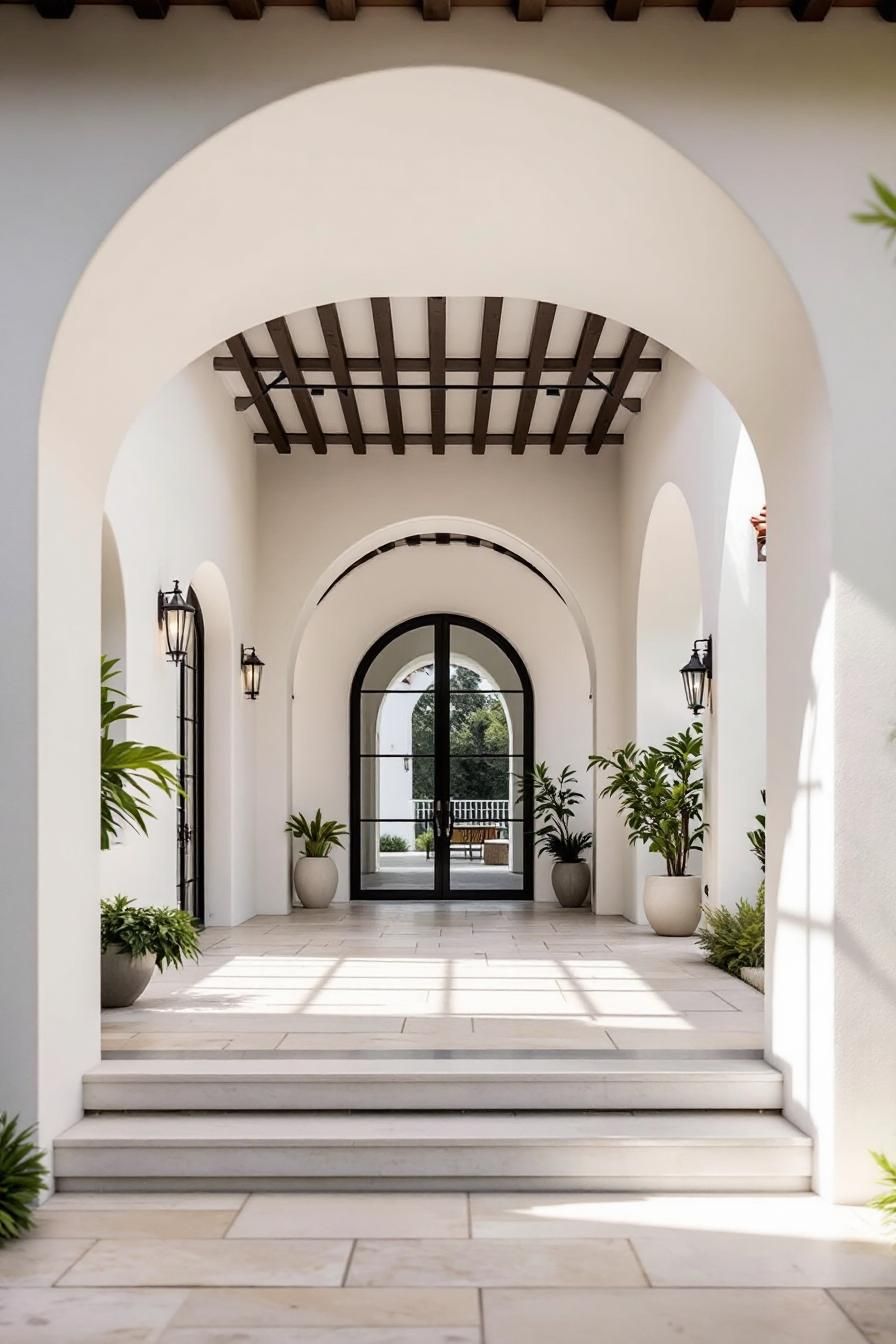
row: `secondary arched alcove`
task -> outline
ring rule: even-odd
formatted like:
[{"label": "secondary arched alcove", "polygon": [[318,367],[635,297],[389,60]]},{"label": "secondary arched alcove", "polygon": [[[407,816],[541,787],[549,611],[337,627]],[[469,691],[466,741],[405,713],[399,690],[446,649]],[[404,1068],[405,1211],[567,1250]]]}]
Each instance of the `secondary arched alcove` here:
[{"label": "secondary arched alcove", "polygon": [[[774,1013],[774,1052],[788,1063],[789,1107],[797,1118],[825,1106],[831,1070],[809,1070],[808,1025],[817,1006],[808,976],[810,924],[830,920],[830,653],[821,629],[829,575],[829,425],[822,378],[809,322],[788,277],[746,214],[703,173],[658,138],[599,104],[531,80],[474,70],[409,69],[381,72],[311,89],[260,110],[208,141],[163,175],[116,225],[84,274],[56,337],[42,402],[39,475],[39,968],[34,970],[33,1000],[40,1031],[40,1072],[55,1085],[42,1090],[45,1139],[78,1113],[81,1072],[97,1055],[96,740],[91,728],[99,634],[99,593],[101,520],[106,479],[123,437],[144,403],[171,377],[231,332],[242,331],[277,314],[360,294],[528,294],[607,314],[675,349],[725,393],[750,431],[765,473],[771,513],[782,520],[768,610],[777,656],[769,686],[770,892],[772,910],[783,870],[787,920],[772,924],[790,985],[783,1011]],[[831,944],[812,945],[813,985],[826,984]],[[533,248],[532,239],[554,236],[557,200],[564,201],[563,246]],[[325,124],[342,153],[322,156],[309,128]],[[108,394],[101,401],[81,395],[101,367]],[[63,1012],[52,991],[64,974],[69,988]],[[365,202],[365,229],[357,230],[357,201]],[[328,201],[327,213],[306,208],[312,199]],[[800,783],[809,776],[824,782],[810,791]],[[256,202],[267,203],[261,235]],[[145,265],[151,238],[155,265]],[[67,667],[64,685],[53,669]]]}]

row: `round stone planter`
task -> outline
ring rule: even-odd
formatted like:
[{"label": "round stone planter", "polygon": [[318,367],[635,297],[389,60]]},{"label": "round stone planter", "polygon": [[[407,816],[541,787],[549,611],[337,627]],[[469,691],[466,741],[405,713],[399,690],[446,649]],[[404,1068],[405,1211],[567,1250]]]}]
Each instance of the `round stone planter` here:
[{"label": "round stone planter", "polygon": [[645,879],[644,898],[645,914],[652,928],[658,935],[672,937],[684,937],[692,935],[697,929],[701,916],[701,878],[692,876],[675,877],[661,876],[650,876]]},{"label": "round stone planter", "polygon": [[551,874],[553,890],[560,905],[569,908],[578,907],[584,904],[590,892],[590,874],[589,865],[584,860],[575,862],[555,862]]},{"label": "round stone planter", "polygon": [[300,903],[307,908],[325,908],[333,901],[338,885],[338,871],[332,858],[302,856],[296,862],[293,876],[295,892]]},{"label": "round stone planter", "polygon": [[155,966],[155,955],[149,953],[134,959],[117,944],[110,944],[101,955],[101,1008],[122,1008],[132,1005],[145,989],[152,977]]}]

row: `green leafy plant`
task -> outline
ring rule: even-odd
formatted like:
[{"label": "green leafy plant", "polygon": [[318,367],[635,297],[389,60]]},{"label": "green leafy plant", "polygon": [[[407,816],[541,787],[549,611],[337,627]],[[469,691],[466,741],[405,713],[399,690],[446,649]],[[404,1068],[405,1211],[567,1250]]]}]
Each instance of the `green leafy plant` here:
[{"label": "green leafy plant", "polygon": [[0,1243],[17,1238],[33,1226],[33,1207],[47,1183],[47,1171],[43,1152],[33,1141],[34,1127],[21,1128],[17,1117],[12,1117],[0,1112]]},{"label": "green leafy plant", "polygon": [[871,174],[869,178],[874,198],[866,202],[866,210],[855,213],[852,217],[856,222],[881,228],[887,236],[886,240],[888,245],[896,238],[896,194],[884,182]]},{"label": "green leafy plant", "polygon": [[132,959],[152,954],[160,971],[170,966],[179,967],[188,958],[198,961],[200,952],[199,925],[188,912],[171,907],[139,907],[122,894],[110,899],[101,901],[101,950],[105,952],[112,945],[120,946]]},{"label": "green leafy plant", "polygon": [[181,759],[178,755],[164,749],[128,740],[117,740],[113,735],[115,726],[136,718],[139,707],[125,701],[123,693],[113,682],[119,675],[117,659],[101,656],[100,683],[100,841],[102,850],[107,850],[125,825],[146,835],[148,820],[155,818],[147,803],[152,787],[168,796],[183,794],[177,778],[166,766]]},{"label": "green leafy plant", "polygon": [[710,964],[737,976],[742,967],[764,967],[765,913],[765,882],[759,886],[755,905],[742,898],[734,909],[703,907],[704,922],[697,934],[698,945],[703,949]]},{"label": "green leafy plant", "polygon": [[[592,847],[592,832],[575,832],[570,829],[577,805],[585,798],[579,789],[576,772],[570,765],[564,766],[556,779],[552,777],[545,762],[536,764],[529,776],[533,788],[534,816],[541,824],[534,832],[538,855],[548,854],[557,862],[580,862],[584,853]],[[525,776],[519,779],[518,801],[522,801],[525,794]]]},{"label": "green leafy plant", "polygon": [[[763,872],[765,872],[766,860],[766,814],[756,814],[755,819],[757,823],[756,829],[747,832],[747,837],[752,851],[759,861]],[[764,806],[766,802],[766,791],[762,790],[761,797]]]},{"label": "green leafy plant", "polygon": [[870,1207],[874,1208],[883,1213],[885,1221],[891,1226],[896,1227],[896,1164],[886,1157],[883,1153],[872,1152],[872,1156],[882,1173],[881,1183],[883,1187],[882,1193],[870,1201]]},{"label": "green leafy plant", "polygon": [[430,829],[426,829],[417,836],[415,842],[415,846],[416,850],[426,853],[427,858],[429,857],[434,841],[433,831]]},{"label": "green leafy plant", "polygon": [[379,847],[380,852],[408,852],[410,847],[407,840],[403,837],[393,834],[385,833],[380,836]]},{"label": "green leafy plant", "polygon": [[348,833],[348,828],[342,823],[335,821],[323,821],[320,808],[310,822],[302,813],[290,815],[285,830],[296,839],[305,841],[305,857],[326,857],[333,846],[343,847],[341,837]]},{"label": "green leafy plant", "polygon": [[599,796],[619,798],[619,812],[624,815],[629,844],[641,843],[664,859],[668,876],[686,876],[690,854],[701,850],[708,827],[703,821],[702,724],[698,721],[684,731],[667,737],[661,746],[640,749],[631,741],[608,756],[593,755],[588,768],[596,767],[607,772],[609,781]]}]

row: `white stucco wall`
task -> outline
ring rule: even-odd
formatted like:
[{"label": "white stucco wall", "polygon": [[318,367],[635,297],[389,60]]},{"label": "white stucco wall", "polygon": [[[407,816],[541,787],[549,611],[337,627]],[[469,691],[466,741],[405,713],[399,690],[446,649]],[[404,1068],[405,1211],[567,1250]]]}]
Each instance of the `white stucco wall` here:
[{"label": "white stucco wall", "polygon": [[[165,658],[156,616],[157,593],[179,579],[184,592],[194,585],[205,618],[206,760],[206,921],[211,924],[235,924],[253,913],[254,729],[257,705],[243,699],[240,686],[239,643],[252,643],[256,538],[254,455],[227,395],[204,358],[167,385],[139,417],[124,441],[109,481],[105,513],[118,545],[126,616],[126,690],[129,699],[141,707],[138,719],[127,731],[138,740],[177,750],[177,669]],[[176,809],[174,800],[155,793],[149,804],[157,816],[146,837],[127,830],[101,861],[101,894],[126,893],[142,904],[176,903]]]},{"label": "white stucco wall", "polygon": [[[786,12],[743,13],[734,25],[701,25],[693,15],[647,10],[638,25],[611,25],[600,11],[552,13],[544,25],[515,24],[506,12],[459,11],[436,35],[412,11],[370,15],[355,25],[326,25],[316,13],[269,12],[261,25],[234,25],[225,14],[181,11],[136,33],[130,13],[84,9],[67,25],[41,24],[29,9],[5,7],[0,48],[0,173],[14,188],[0,217],[5,452],[0,457],[0,558],[6,627],[17,657],[5,663],[0,728],[7,753],[0,812],[8,885],[0,1014],[28,1024],[3,1046],[12,1108],[41,1117],[46,1138],[79,1112],[79,1072],[96,1054],[95,889],[95,747],[88,729],[99,637],[99,589],[101,511],[107,471],[138,408],[174,373],[227,333],[280,312],[351,293],[526,293],[606,310],[673,345],[719,384],[748,424],[781,522],[767,598],[776,677],[769,685],[770,899],[776,982],[769,1053],[786,1067],[789,1113],[820,1135],[818,1183],[842,1196],[870,1190],[869,1146],[887,1146],[896,1104],[893,1059],[890,895],[896,875],[889,828],[896,764],[889,733],[896,640],[896,582],[890,521],[896,466],[888,439],[892,324],[891,269],[880,245],[850,222],[869,167],[884,172],[892,157],[894,31],[869,12],[834,12],[823,26],[794,25]],[[345,81],[296,109],[281,103],[256,138],[251,125],[207,141],[240,116],[326,79],[388,67],[400,71],[373,87]],[[185,166],[107,237],[142,190],[204,140],[201,171]],[[44,390],[54,335],[80,275],[107,239],[68,316]],[[476,82],[471,64],[533,79]],[[437,59],[450,67],[450,98],[438,71],[412,69]],[[320,125],[344,152],[320,154]],[[834,701],[834,669],[850,693]]]}]

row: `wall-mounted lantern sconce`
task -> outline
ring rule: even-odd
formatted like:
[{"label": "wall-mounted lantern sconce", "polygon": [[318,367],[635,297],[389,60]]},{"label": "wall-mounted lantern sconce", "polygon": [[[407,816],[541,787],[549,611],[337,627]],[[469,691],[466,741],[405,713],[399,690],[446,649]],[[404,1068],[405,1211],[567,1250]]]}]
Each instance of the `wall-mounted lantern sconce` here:
[{"label": "wall-mounted lantern sconce", "polygon": [[177,664],[183,661],[189,649],[196,609],[185,600],[178,581],[175,579],[172,590],[158,593],[158,622],[165,636],[166,654],[169,660]]},{"label": "wall-mounted lantern sconce", "polygon": [[711,708],[712,656],[712,636],[695,640],[690,658],[687,664],[680,669],[684,685],[687,704],[694,715],[698,715],[706,708]]},{"label": "wall-mounted lantern sconce", "polygon": [[246,698],[253,700],[258,698],[264,664],[262,660],[258,657],[254,646],[247,646],[241,645],[241,669],[243,692]]}]

